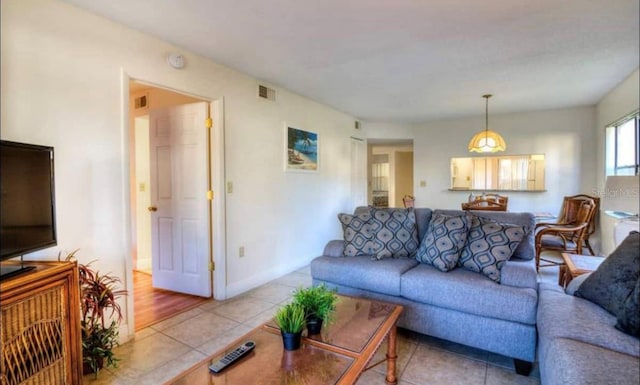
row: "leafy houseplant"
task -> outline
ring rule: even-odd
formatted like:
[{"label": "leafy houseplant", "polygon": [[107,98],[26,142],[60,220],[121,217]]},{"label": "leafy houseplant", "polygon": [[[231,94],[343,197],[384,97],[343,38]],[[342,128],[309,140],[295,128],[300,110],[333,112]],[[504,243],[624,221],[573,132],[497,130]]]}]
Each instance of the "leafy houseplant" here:
[{"label": "leafy houseplant", "polygon": [[287,350],[295,350],[300,347],[301,335],[305,325],[305,314],[304,309],[300,304],[294,303],[290,303],[277,310],[275,317],[275,321],[281,331],[284,347]]},{"label": "leafy houseplant", "polygon": [[[127,290],[117,289],[121,281],[118,277],[102,274],[91,268],[89,264],[78,264],[81,306],[81,332],[82,336],[83,372],[87,374],[92,372],[97,376],[101,368],[110,366],[117,367],[117,359],[114,355],[113,350],[118,344],[118,327],[123,318],[121,306],[116,300],[127,294]],[[66,260],[71,260],[77,250],[68,255]]]},{"label": "leafy houseplant", "polygon": [[320,333],[321,327],[323,322],[327,323],[331,322],[338,298],[335,289],[330,289],[324,284],[316,286],[297,290],[293,296],[294,302],[302,305],[305,311],[306,325],[310,335]]}]

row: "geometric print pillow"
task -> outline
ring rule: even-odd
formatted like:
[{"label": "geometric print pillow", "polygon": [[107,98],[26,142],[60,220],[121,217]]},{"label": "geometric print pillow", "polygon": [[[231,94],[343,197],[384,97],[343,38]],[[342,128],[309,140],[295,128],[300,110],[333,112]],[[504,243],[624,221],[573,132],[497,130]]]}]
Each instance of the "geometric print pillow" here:
[{"label": "geometric print pillow", "polygon": [[343,229],[344,246],[343,256],[373,255],[373,245],[369,222],[370,216],[369,212],[356,215],[346,214],[341,213],[337,215]]},{"label": "geometric print pillow", "polygon": [[413,257],[419,245],[418,234],[416,224],[415,213],[413,208],[390,208],[378,209],[371,206],[370,211],[371,217],[369,221],[371,234],[373,241],[373,259],[380,260],[386,258]]},{"label": "geometric print pillow", "polygon": [[427,230],[421,243],[417,251],[416,259],[420,262],[432,265],[441,271],[446,272],[455,268],[460,257],[460,253],[465,245],[471,224],[471,214],[467,213],[457,216],[447,216],[436,212],[429,223]]},{"label": "geometric print pillow", "polygon": [[501,224],[491,220],[473,215],[471,226],[466,244],[462,251],[458,264],[474,272],[480,272],[488,277],[496,283],[500,283],[500,271],[505,261],[509,259],[529,230],[524,226],[509,224]]}]

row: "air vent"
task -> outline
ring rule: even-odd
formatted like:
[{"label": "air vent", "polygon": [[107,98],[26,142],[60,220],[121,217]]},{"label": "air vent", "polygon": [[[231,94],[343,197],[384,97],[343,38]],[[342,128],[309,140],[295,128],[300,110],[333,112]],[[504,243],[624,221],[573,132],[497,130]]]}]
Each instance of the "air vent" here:
[{"label": "air vent", "polygon": [[262,98],[270,100],[275,101],[276,97],[276,92],[275,90],[270,88],[263,85],[258,85],[258,96]]},{"label": "air vent", "polygon": [[148,107],[148,100],[147,95],[142,95],[144,96],[137,97],[134,99],[134,103],[135,109],[144,109]]}]

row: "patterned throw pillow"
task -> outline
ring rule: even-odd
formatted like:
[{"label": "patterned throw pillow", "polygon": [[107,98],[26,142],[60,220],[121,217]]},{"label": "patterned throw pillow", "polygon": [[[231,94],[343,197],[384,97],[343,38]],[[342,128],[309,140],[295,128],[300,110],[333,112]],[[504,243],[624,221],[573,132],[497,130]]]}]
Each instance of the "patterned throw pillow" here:
[{"label": "patterned throw pillow", "polygon": [[446,272],[455,268],[460,257],[460,253],[466,242],[471,222],[471,214],[466,213],[458,216],[448,216],[439,213],[435,213],[430,221],[424,237],[417,251],[416,259],[420,262],[432,265],[442,271]]},{"label": "patterned throw pillow", "polygon": [[618,321],[616,328],[630,334],[638,336],[640,332],[640,304],[638,283],[640,279],[640,233],[632,231],[600,265],[595,271],[588,276],[573,295],[593,302],[617,317]]},{"label": "patterned throw pillow", "polygon": [[373,245],[372,236],[370,229],[369,221],[371,217],[369,213],[363,213],[355,215],[340,213],[342,214],[338,214],[338,219],[342,225],[344,238],[344,246],[343,256],[373,255]]},{"label": "patterned throw pillow", "polygon": [[371,218],[369,223],[374,245],[373,253],[374,259],[409,257],[413,256],[419,245],[415,214],[413,208],[391,208],[379,209],[372,207],[370,210]]},{"label": "patterned throw pillow", "polygon": [[527,233],[528,229],[524,226],[509,224],[501,224],[485,218],[473,215],[471,226],[466,244],[462,251],[458,264],[472,271],[482,273],[494,281],[500,284],[500,271],[504,262],[508,260]]}]

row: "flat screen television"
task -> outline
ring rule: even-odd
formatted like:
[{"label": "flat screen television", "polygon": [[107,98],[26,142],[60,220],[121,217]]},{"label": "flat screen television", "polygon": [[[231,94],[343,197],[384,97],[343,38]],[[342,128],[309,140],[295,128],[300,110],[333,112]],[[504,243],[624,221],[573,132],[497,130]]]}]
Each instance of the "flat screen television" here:
[{"label": "flat screen television", "polygon": [[[17,257],[42,249],[57,245],[55,206],[54,167],[54,152],[53,147],[0,140],[0,216],[1,220],[0,233],[0,260],[5,260]],[[24,265],[21,258],[21,264],[3,264],[0,273],[0,279],[32,269],[34,267]]]}]

